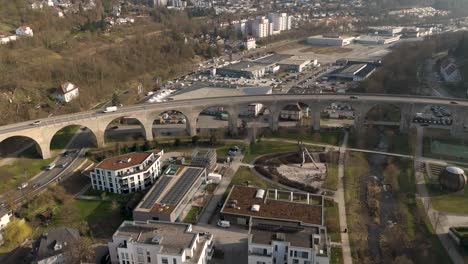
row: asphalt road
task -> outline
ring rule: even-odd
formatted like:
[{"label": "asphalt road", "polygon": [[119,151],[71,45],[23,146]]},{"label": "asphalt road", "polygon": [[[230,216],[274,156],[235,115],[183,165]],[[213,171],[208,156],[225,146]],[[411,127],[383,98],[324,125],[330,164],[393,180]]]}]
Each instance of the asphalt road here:
[{"label": "asphalt road", "polygon": [[[93,137],[88,130],[79,130],[76,135],[72,139],[68,145],[56,158],[53,162],[56,164],[56,167],[49,171],[44,170],[29,180],[26,188],[20,190],[16,189],[11,190],[1,195],[0,196],[0,203],[6,203],[6,197],[12,197],[18,203],[23,202],[26,197],[34,196],[53,182],[62,180],[69,176],[82,164],[85,159],[85,148],[93,145]],[[70,154],[66,155],[66,156],[62,154],[67,150]],[[65,168],[61,166],[65,164]]]}]

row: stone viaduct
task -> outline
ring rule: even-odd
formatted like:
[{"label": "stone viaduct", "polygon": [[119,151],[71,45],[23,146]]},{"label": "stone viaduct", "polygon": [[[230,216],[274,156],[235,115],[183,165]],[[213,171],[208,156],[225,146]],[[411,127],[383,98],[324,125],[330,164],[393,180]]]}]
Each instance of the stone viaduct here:
[{"label": "stone viaduct", "polygon": [[[119,108],[116,112],[107,113],[97,110],[53,117],[42,119],[40,125],[32,125],[32,121],[13,124],[0,127],[0,142],[11,137],[20,136],[30,138],[36,142],[43,158],[51,157],[50,146],[53,137],[58,131],[67,126],[77,125],[86,127],[95,135],[98,147],[105,146],[105,132],[108,126],[112,121],[123,117],[134,118],[140,122],[145,132],[145,137],[148,141],[153,139],[153,123],[162,113],[172,110],[178,111],[185,115],[187,132],[192,136],[197,134],[197,120],[200,112],[209,107],[222,106],[229,114],[228,127],[231,133],[235,135],[238,129],[238,118],[241,107],[253,103],[260,103],[270,110],[269,121],[269,126],[272,131],[278,130],[280,112],[286,105],[300,102],[308,105],[311,113],[311,126],[315,130],[320,130],[320,112],[332,103],[346,103],[354,109],[355,115],[354,127],[359,131],[366,123],[366,114],[378,105],[392,105],[400,110],[399,128],[402,132],[406,132],[410,128],[415,113],[421,112],[429,106],[443,106],[451,112],[453,124],[443,128],[450,129],[452,136],[463,136],[465,121],[468,125],[468,100],[457,100],[455,104],[454,99],[410,96],[401,96],[382,94],[327,94],[305,95],[286,95],[264,95],[229,97],[207,98],[165,102],[153,104],[142,104]],[[380,123],[385,125],[385,121]]]}]

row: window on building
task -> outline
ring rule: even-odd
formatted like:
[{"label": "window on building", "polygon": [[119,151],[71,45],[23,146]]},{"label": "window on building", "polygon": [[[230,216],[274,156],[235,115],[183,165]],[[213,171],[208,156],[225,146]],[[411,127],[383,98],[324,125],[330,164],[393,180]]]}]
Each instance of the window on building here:
[{"label": "window on building", "polygon": [[125,256],[123,252],[121,252],[121,258],[124,259],[125,259]]},{"label": "window on building", "polygon": [[294,257],[297,257],[298,255],[296,249],[294,252]]},{"label": "window on building", "polygon": [[168,259],[169,258],[163,257],[161,258],[162,264],[169,264]]},{"label": "window on building", "polygon": [[309,253],[307,252],[302,252],[301,256],[302,255],[301,257],[307,259],[309,258]]},{"label": "window on building", "polygon": [[266,255],[267,255],[267,249],[263,249],[263,254]]},{"label": "window on building", "polygon": [[265,262],[257,261],[256,264],[267,264]]},{"label": "window on building", "polygon": [[107,176],[111,176],[111,172],[109,171],[107,171]]},{"label": "window on building", "polygon": [[149,256],[147,256],[147,262],[150,263],[151,263],[151,257]]},{"label": "window on building", "polygon": [[299,264],[299,260],[297,259],[293,259],[293,264]]},{"label": "window on building", "polygon": [[274,247],[274,251],[277,252],[278,250],[278,246],[276,244]]},{"label": "window on building", "polygon": [[175,257],[173,260],[173,264],[177,264],[177,259]]}]

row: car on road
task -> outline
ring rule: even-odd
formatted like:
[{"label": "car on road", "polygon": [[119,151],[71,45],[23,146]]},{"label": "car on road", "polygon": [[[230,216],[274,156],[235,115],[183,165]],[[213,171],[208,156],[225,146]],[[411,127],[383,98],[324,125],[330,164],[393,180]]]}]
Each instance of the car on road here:
[{"label": "car on road", "polygon": [[16,188],[19,190],[26,188],[28,186],[28,182],[25,182],[23,183]]},{"label": "car on road", "polygon": [[450,104],[457,104],[459,103],[455,101],[451,101]]},{"label": "car on road", "polygon": [[427,127],[430,125],[426,123],[424,123],[419,125],[422,127]]},{"label": "car on road", "polygon": [[64,168],[68,166],[69,164],[69,162],[68,161],[63,163],[59,166],[62,168]]},{"label": "car on road", "polygon": [[40,183],[36,183],[34,184],[33,184],[32,188],[35,189],[41,186],[41,184]]},{"label": "car on road", "polygon": [[120,128],[117,126],[114,126],[110,127],[110,129],[114,130]]},{"label": "car on road", "polygon": [[38,121],[35,121],[31,124],[34,125],[38,125],[42,123],[40,120],[36,120]]},{"label": "car on road", "polygon": [[54,163],[50,163],[52,164],[47,165],[45,169],[48,171],[53,170],[51,169],[55,168],[56,164]]},{"label": "car on road", "polygon": [[230,222],[228,221],[222,220],[218,220],[217,225],[217,226],[225,228],[229,228],[230,226]]},{"label": "car on road", "polygon": [[353,95],[354,96],[350,96],[350,99],[358,99],[358,97]]},{"label": "car on road", "polygon": [[69,154],[69,151],[66,151],[62,153],[62,156],[65,157],[69,156],[70,152]]}]

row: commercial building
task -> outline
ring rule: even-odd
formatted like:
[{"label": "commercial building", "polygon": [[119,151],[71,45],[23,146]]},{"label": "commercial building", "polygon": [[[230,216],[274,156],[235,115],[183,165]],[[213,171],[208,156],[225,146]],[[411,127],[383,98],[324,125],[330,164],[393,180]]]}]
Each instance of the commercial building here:
[{"label": "commercial building", "polygon": [[396,35],[398,36],[387,37],[375,36],[362,36],[358,38],[355,39],[355,42],[359,44],[366,45],[383,45],[392,43],[397,41],[400,40],[400,35]]},{"label": "commercial building", "polygon": [[181,100],[197,98],[207,98],[229,96],[256,95],[272,94],[272,87],[266,86],[242,86],[234,84],[216,84],[196,83],[190,87],[182,90],[170,97],[174,100]]},{"label": "commercial building", "polygon": [[233,186],[221,210],[221,216],[225,221],[229,221],[234,224],[249,226],[248,251],[248,264],[266,263],[270,264],[279,263],[310,263],[329,264],[330,246],[323,217],[323,206],[324,200],[323,196],[304,193],[267,189],[260,189],[252,187]]},{"label": "commercial building", "polygon": [[371,75],[376,69],[378,67],[374,64],[366,63],[348,63],[345,67],[336,70],[331,72],[332,73],[327,74],[328,79],[334,79],[346,81],[361,81],[365,79]]},{"label": "commercial building", "polygon": [[53,264],[70,263],[69,255],[66,252],[75,245],[79,242],[80,238],[79,231],[75,229],[66,227],[60,227],[48,231],[44,233],[33,243],[33,247],[32,251],[34,260],[30,263],[39,264]]},{"label": "commercial building", "polygon": [[318,35],[316,36],[312,36],[307,38],[306,43],[311,45],[330,46],[343,46],[350,45],[356,37],[345,37],[336,35],[332,36],[332,35],[328,36],[322,35]]},{"label": "commercial building", "polygon": [[294,58],[289,58],[278,62],[278,66],[279,65],[281,70],[283,70],[293,72],[302,72],[303,68],[309,64],[311,63],[311,61],[306,59]]},{"label": "commercial building", "polygon": [[215,149],[203,149],[197,148],[193,150],[191,157],[191,165],[197,167],[202,167],[206,169],[208,173],[213,172],[216,167],[217,158],[217,154]]},{"label": "commercial building", "polygon": [[393,37],[401,34],[403,29],[402,27],[392,27],[384,26],[382,27],[371,27],[369,30],[369,34],[388,37]]},{"label": "commercial building", "polygon": [[112,240],[108,244],[111,263],[118,263],[123,264],[134,263],[157,264],[205,264],[211,259],[213,252],[213,235],[209,234],[202,235],[197,232],[193,232],[191,224],[154,221],[124,221],[119,227],[113,235]]},{"label": "commercial building", "polygon": [[260,78],[264,76],[267,68],[263,65],[256,63],[252,61],[239,61],[241,62],[234,63],[217,69],[217,74],[223,76],[227,77],[240,78],[242,77],[252,79],[256,78]]},{"label": "commercial building", "polygon": [[201,168],[181,165],[170,165],[156,183],[152,187],[134,210],[133,215],[134,220],[140,221],[153,220],[170,221],[172,222],[180,220],[185,216],[182,214],[187,207],[191,206],[192,199],[197,192],[202,189],[203,184],[206,182],[207,173],[205,168]]},{"label": "commercial building", "polygon": [[109,192],[118,193],[131,193],[146,189],[154,183],[157,178],[161,173],[161,156],[163,155],[163,151],[156,151],[154,152],[136,152],[106,159],[97,164],[90,173],[90,176],[93,189]]},{"label": "commercial building", "polygon": [[330,246],[327,240],[327,232],[325,227],[317,226],[312,226],[290,221],[283,221],[259,219],[252,219],[252,223],[249,229],[248,246],[248,264],[256,264],[260,263],[271,264],[277,263],[322,264],[329,264]]}]

